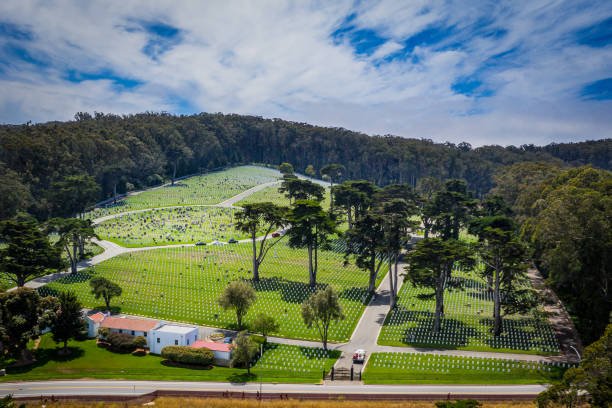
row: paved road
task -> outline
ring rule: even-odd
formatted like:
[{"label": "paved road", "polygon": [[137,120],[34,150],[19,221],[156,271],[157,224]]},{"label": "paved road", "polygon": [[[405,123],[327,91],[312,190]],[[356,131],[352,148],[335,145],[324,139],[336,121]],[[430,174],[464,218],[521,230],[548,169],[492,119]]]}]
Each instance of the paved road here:
[{"label": "paved road", "polygon": [[[14,397],[38,396],[83,395],[131,395],[136,396],[149,393],[158,390],[167,390],[192,392],[201,391],[231,391],[256,393],[259,389],[259,383],[187,382],[103,380],[72,380],[70,381],[54,381],[7,383],[0,383],[0,395],[13,394]],[[535,395],[547,388],[542,385],[503,385],[499,386],[479,385],[363,385],[358,382],[346,383],[322,384],[279,384],[265,383],[262,388],[264,393],[277,393],[296,394],[300,393],[333,394],[422,394],[446,396],[450,393],[455,396],[462,395]]]}]

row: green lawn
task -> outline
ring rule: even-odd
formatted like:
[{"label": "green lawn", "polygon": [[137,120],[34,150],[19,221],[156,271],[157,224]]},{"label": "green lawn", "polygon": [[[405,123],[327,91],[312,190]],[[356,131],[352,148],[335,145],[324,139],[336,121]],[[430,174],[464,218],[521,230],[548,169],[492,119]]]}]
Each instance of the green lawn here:
[{"label": "green lawn", "polygon": [[[58,356],[56,346],[49,334],[43,336],[36,354],[36,361],[33,365],[24,367],[8,367],[6,376],[0,377],[0,381],[6,381],[90,378],[105,379],[208,381],[234,382],[259,381],[259,365],[252,369],[252,375],[248,377],[246,369],[215,367],[205,369],[176,367],[163,364],[164,359],[157,355],[137,356],[115,353],[96,346],[96,340],[70,341],[69,346],[73,354],[67,358]],[[287,361],[290,357],[295,363],[291,366],[278,365],[273,368],[263,368],[263,382],[314,383],[321,381],[322,373],[319,367],[331,368],[337,358],[336,354],[328,356],[322,354],[324,350],[303,348],[295,346],[282,346],[277,351],[278,345],[271,345],[270,351],[264,351],[264,359],[270,360],[283,358]],[[306,372],[306,366],[310,371]]]},{"label": "green lawn", "polygon": [[[491,351],[549,355],[558,354],[559,346],[554,331],[546,318],[536,315],[524,316],[514,315],[505,317],[503,321],[503,334],[497,337],[491,335],[493,310],[492,292],[488,291],[486,283],[476,269],[468,271],[455,271],[453,279],[462,280],[464,284],[464,290],[445,290],[444,299],[445,314],[442,320],[442,328],[440,333],[433,333],[431,329],[433,325],[435,305],[435,299],[422,297],[433,292],[430,288],[415,287],[409,282],[404,283],[400,289],[397,309],[388,314],[378,339],[378,344],[396,346],[413,346],[484,351]],[[463,239],[469,241],[474,239],[464,235]],[[483,268],[482,264],[477,268]]]},{"label": "green lawn", "polygon": [[[276,203],[274,204],[290,207],[289,200],[284,193],[279,192],[280,185],[274,185],[258,191],[246,197],[234,205],[241,206],[248,203],[269,202]],[[329,209],[330,205],[330,189],[326,187],[324,198],[321,204],[324,209]]]},{"label": "green lawn", "polygon": [[[216,327],[235,328],[236,318],[234,312],[222,310],[216,300],[230,281],[240,279],[251,281],[251,243],[217,246],[163,248],[124,254],[108,260],[90,269],[51,283],[39,289],[42,295],[55,294],[59,291],[74,290],[86,307],[101,307],[104,303],[91,297],[88,281],[94,275],[103,276],[119,284],[123,289],[122,296],[113,300],[111,304],[124,313],[141,315],[176,321],[188,322]],[[273,316],[280,325],[279,335],[284,337],[319,340],[319,335],[315,328],[309,329],[304,325],[301,316],[301,304],[313,291],[308,284],[308,263],[306,249],[290,249],[284,240],[270,251],[260,270],[261,281],[253,284],[259,298],[245,317],[245,324],[249,324],[260,311]],[[347,341],[365,308],[368,274],[350,263],[345,266],[343,253],[334,251],[319,251],[318,289],[330,284],[338,293],[346,319],[331,326],[329,338],[333,341]]]},{"label": "green lawn", "polygon": [[126,247],[138,247],[164,245],[181,243],[210,242],[214,240],[226,241],[233,238],[238,240],[251,237],[249,235],[235,229],[235,215],[238,210],[233,209],[210,207],[182,207],[170,209],[154,209],[150,211],[123,215],[98,224],[95,229],[97,234],[103,239],[111,241]]},{"label": "green lawn", "polygon": [[86,216],[93,219],[107,215],[140,209],[205,204],[217,204],[257,185],[276,180],[280,178],[280,173],[276,170],[254,166],[242,166],[194,177],[178,181],[174,184],[142,192],[129,197],[115,205],[111,205],[106,208],[98,208],[90,212]]},{"label": "green lawn", "polygon": [[362,377],[366,384],[520,384],[549,383],[560,379],[567,367],[529,361],[524,361],[486,358],[471,358],[456,356],[447,356],[411,353],[373,353],[370,357]]}]

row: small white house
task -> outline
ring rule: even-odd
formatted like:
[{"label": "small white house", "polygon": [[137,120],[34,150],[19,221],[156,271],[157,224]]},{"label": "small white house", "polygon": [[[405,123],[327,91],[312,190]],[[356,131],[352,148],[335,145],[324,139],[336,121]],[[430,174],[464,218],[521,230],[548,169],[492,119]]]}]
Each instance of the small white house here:
[{"label": "small white house", "polygon": [[101,323],[104,319],[106,317],[103,313],[99,312],[92,315],[85,316],[88,324],[88,337],[93,338],[97,336],[98,330]]},{"label": "small white house", "polygon": [[142,336],[146,338],[149,347],[151,347],[151,341],[150,339],[152,330],[157,328],[161,324],[157,321],[145,319],[140,319],[121,317],[107,316],[102,321],[98,327],[108,328],[111,332],[126,333],[135,336]]},{"label": "small white house", "polygon": [[190,346],[197,341],[198,333],[198,329],[194,327],[167,325],[163,325],[151,331],[149,342],[149,349],[151,353],[157,354],[161,354],[162,349],[166,346],[174,345],[181,346]]},{"label": "small white house", "polygon": [[232,355],[232,345],[223,343],[219,343],[208,341],[202,341],[198,340],[190,346],[193,348],[206,348],[211,350],[214,354],[214,365],[229,366]]}]

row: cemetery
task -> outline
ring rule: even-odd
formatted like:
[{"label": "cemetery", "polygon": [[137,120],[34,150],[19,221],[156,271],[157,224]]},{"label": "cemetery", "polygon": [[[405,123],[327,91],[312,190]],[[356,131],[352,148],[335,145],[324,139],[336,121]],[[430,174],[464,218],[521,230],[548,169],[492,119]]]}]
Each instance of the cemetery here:
[{"label": "cemetery", "polygon": [[[65,277],[42,287],[39,291],[42,296],[72,289],[77,293],[80,301],[88,307],[102,307],[102,303],[91,295],[88,281],[94,276],[102,276],[122,286],[123,294],[113,300],[112,306],[123,313],[145,316],[173,321],[236,329],[236,317],[232,311],[224,311],[217,303],[217,299],[228,283],[234,280],[242,279],[251,282],[251,243],[240,244],[219,246],[164,248],[133,252],[115,257],[93,267]],[[368,301],[366,292],[368,277],[366,272],[355,267],[353,263],[344,264],[343,254],[333,250],[319,251],[318,287],[314,290],[308,286],[308,265],[306,249],[291,249],[282,241],[270,251],[266,260],[260,267],[261,280],[252,284],[257,293],[258,299],[245,317],[246,325],[258,313],[262,312],[274,317],[280,326],[279,332],[273,334],[285,337],[313,340],[320,339],[315,329],[306,328],[301,318],[301,303],[317,289],[330,285],[338,292],[342,308],[346,318],[330,328],[330,340],[342,342],[348,340]],[[378,278],[379,283],[385,275],[381,274]]]},{"label": "cemetery", "polygon": [[364,383],[369,384],[385,383],[412,384],[444,383],[451,384],[512,384],[545,383],[560,379],[565,369],[578,365],[562,362],[553,362],[537,360],[527,360],[473,357],[469,356],[413,353],[402,353],[387,352],[372,354],[369,358],[363,375]]}]

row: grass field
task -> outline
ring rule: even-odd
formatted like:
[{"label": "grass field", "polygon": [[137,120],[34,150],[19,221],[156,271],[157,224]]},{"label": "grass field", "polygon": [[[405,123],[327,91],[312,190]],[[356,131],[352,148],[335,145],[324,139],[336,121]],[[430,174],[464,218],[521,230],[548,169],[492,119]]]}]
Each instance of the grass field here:
[{"label": "grass field", "polygon": [[178,181],[174,184],[142,192],[131,196],[119,202],[115,205],[110,205],[106,208],[98,208],[90,212],[86,216],[93,219],[103,216],[133,210],[171,206],[179,206],[209,204],[217,204],[257,185],[278,180],[281,174],[276,170],[253,166],[242,166],[194,177],[184,180]]},{"label": "grass field", "polygon": [[549,364],[540,362],[485,358],[409,353],[373,353],[369,359],[362,378],[366,384],[518,384],[549,383],[560,379],[567,368],[565,364]]},{"label": "grass field", "polygon": [[[273,202],[274,204],[290,207],[289,200],[283,193],[279,192],[280,184],[278,185],[270,186],[256,192],[246,197],[235,204],[237,206],[241,206],[248,203],[266,202]],[[329,209],[330,205],[330,189],[326,187],[324,198],[321,204],[324,209]]]},{"label": "grass field", "polygon": [[182,207],[170,209],[156,209],[149,211],[123,215],[103,222],[97,225],[95,229],[97,234],[103,239],[108,240],[127,247],[137,247],[163,245],[182,243],[209,242],[216,240],[226,241],[230,239],[243,239],[251,236],[234,229],[236,209],[212,207]]},{"label": "grass field", "polygon": [[[111,303],[125,313],[226,328],[235,328],[235,313],[221,309],[216,300],[230,281],[240,279],[251,281],[251,248],[250,243],[218,246],[162,248],[120,255],[89,269],[51,283],[39,289],[41,295],[54,294],[59,291],[74,290],[86,307],[102,307],[103,301],[94,299],[90,292],[88,281],[94,275],[103,276],[119,284],[123,289],[123,295]],[[262,312],[272,315],[281,326],[277,335],[285,337],[320,340],[315,328],[309,329],[304,326],[301,316],[301,303],[314,291],[308,286],[307,255],[306,249],[291,249],[282,241],[271,250],[260,269],[261,281],[253,284],[259,298],[245,317],[245,324],[249,324],[257,313]],[[358,269],[351,263],[344,267],[343,253],[331,251],[319,251],[318,289],[330,284],[339,294],[340,300],[346,319],[331,327],[329,339],[333,341],[347,341],[364,309],[367,298],[367,273]]]},{"label": "grass field", "polygon": [[[486,283],[476,270],[469,271],[456,271],[453,279],[462,280],[464,284],[464,290],[445,290],[444,299],[445,312],[440,333],[433,333],[431,329],[433,325],[435,305],[435,298],[424,299],[422,295],[432,293],[431,289],[420,287],[414,287],[408,281],[400,288],[397,309],[389,313],[379,336],[378,343],[382,345],[403,346],[407,345],[427,347],[484,351],[514,352],[545,355],[559,353],[559,347],[554,332],[547,319],[536,314],[532,316],[506,316],[503,321],[503,334],[497,337],[491,335],[493,310],[493,293],[489,292]],[[474,238],[464,236],[463,239],[469,241]]]},{"label": "grass field", "polygon": [[[56,345],[48,334],[42,336],[38,349],[35,353],[36,361],[33,365],[22,367],[8,367],[6,376],[0,377],[0,381],[39,380],[87,378],[110,379],[157,380],[204,381],[240,382],[251,381],[259,381],[260,368],[252,369],[252,374],[248,377],[246,369],[220,367],[204,368],[189,368],[166,365],[162,357],[154,355],[136,356],[112,352],[96,346],[96,340],[70,341],[69,346],[72,352],[69,357],[58,356]],[[263,365],[263,381],[270,382],[303,383],[315,383],[321,381],[322,375],[321,367],[328,369],[333,365],[337,357],[336,353],[325,354],[322,349],[317,349],[271,344],[268,350],[264,351],[264,360],[284,362],[291,360],[292,364]]]},{"label": "grass field", "polygon": [[[434,401],[383,401],[343,400],[339,398],[332,400],[298,400],[291,398],[287,400],[266,400],[264,407],[269,408],[435,408]],[[181,408],[185,407],[196,408],[261,408],[262,402],[254,399],[210,398],[202,398],[192,397],[188,398],[160,397],[153,401],[155,408]],[[486,401],[482,404],[482,408],[536,408],[535,403],[524,401],[504,402]],[[51,402],[47,401],[44,405],[48,408],[64,407],[73,408],[100,408],[100,404],[96,402],[75,402],[71,401]],[[104,407],[110,408],[141,407],[143,402],[133,403],[121,402],[115,403],[105,402]],[[27,407],[40,407],[40,401]]]}]

